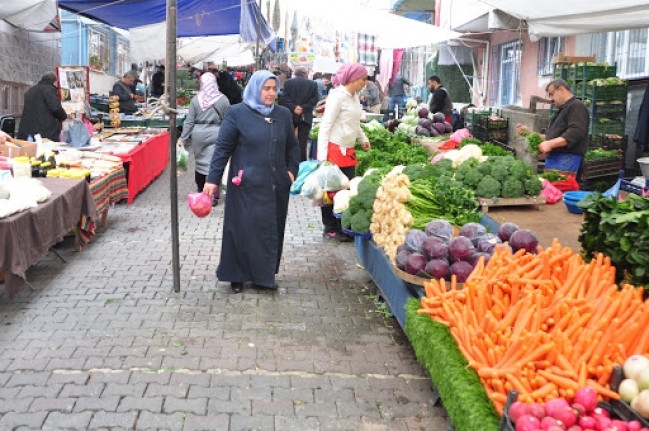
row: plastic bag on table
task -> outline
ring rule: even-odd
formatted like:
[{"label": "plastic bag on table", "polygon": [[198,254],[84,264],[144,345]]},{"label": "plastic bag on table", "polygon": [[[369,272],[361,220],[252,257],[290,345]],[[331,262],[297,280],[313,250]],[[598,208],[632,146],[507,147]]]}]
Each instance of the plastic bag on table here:
[{"label": "plastic bag on table", "polygon": [[300,193],[305,180],[320,166],[320,162],[316,160],[307,160],[300,163],[297,177],[291,186],[290,190],[290,194],[295,195],[301,194]]},{"label": "plastic bag on table", "polygon": [[576,191],[580,190],[579,185],[576,179],[576,174],[572,173],[564,172],[560,172],[566,179],[550,182],[553,186],[563,192],[568,191]]},{"label": "plastic bag on table", "polygon": [[189,153],[185,148],[181,146],[177,146],[176,151],[176,156],[177,168],[181,170],[186,171],[188,168],[187,163],[188,165],[188,159]]},{"label": "plastic bag on table", "polygon": [[191,210],[197,217],[201,218],[205,217],[211,213],[212,207],[212,199],[207,194],[200,192],[195,193],[187,194],[188,205]]},{"label": "plastic bag on table", "polygon": [[552,185],[550,181],[546,179],[542,179],[542,183],[543,187],[541,193],[545,198],[547,204],[553,204],[558,202],[562,199],[563,195],[562,191]]},{"label": "plastic bag on table", "polygon": [[69,144],[71,148],[72,147],[84,147],[90,145],[91,135],[85,125],[81,121],[76,118],[70,126],[64,130],[65,142]]}]

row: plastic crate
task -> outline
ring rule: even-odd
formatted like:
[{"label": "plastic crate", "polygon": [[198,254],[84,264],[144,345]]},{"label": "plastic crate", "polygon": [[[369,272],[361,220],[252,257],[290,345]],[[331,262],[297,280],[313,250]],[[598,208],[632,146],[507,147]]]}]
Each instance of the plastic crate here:
[{"label": "plastic crate", "polygon": [[565,63],[559,63],[554,65],[553,74],[553,78],[567,79],[568,73],[568,69],[570,65]]},{"label": "plastic crate", "polygon": [[500,143],[508,141],[508,128],[498,129],[489,129],[485,127],[481,126],[470,126],[469,130],[474,137],[484,142],[493,142],[495,141]]},{"label": "plastic crate", "polygon": [[616,134],[591,134],[590,137],[590,148],[601,148],[605,150],[623,150],[627,141],[626,135]]},{"label": "plastic crate", "polygon": [[591,119],[589,123],[589,134],[595,135],[606,134],[623,135],[625,131],[625,121],[622,119],[612,119],[612,121],[607,122],[603,123],[598,121],[598,119]]},{"label": "plastic crate", "polygon": [[500,116],[500,110],[492,108],[487,109],[469,109],[465,114],[465,123],[468,125],[482,125],[482,122],[491,115],[494,114]]},{"label": "plastic crate", "polygon": [[495,119],[488,116],[480,119],[480,126],[487,128],[488,130],[503,129],[508,129],[508,119],[499,118]]},{"label": "plastic crate", "polygon": [[623,103],[609,103],[606,101],[592,101],[586,105],[591,118],[622,118],[626,116],[626,100],[624,100]]},{"label": "plastic crate", "polygon": [[628,83],[626,82],[622,85],[617,85],[597,86],[593,84],[580,82],[576,85],[574,94],[579,98],[584,99],[589,99],[594,101],[601,100],[626,100],[628,92]]},{"label": "plastic crate", "polygon": [[589,160],[584,160],[582,167],[582,180],[589,180],[589,179],[605,177],[615,175],[619,175],[619,172],[622,168],[622,155],[603,159]]},{"label": "plastic crate", "polygon": [[579,62],[568,65],[568,69],[567,78],[573,80],[587,80],[612,77],[616,76],[616,65],[610,65],[600,64],[594,65],[590,65],[586,62]]}]

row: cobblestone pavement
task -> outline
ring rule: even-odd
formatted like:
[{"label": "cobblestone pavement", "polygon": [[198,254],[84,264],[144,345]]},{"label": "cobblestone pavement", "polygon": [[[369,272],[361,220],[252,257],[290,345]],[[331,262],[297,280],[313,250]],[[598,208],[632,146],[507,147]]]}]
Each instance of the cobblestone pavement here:
[{"label": "cobblestone pavement", "polygon": [[253,430],[298,431],[321,430],[379,431],[446,430],[446,411],[435,404],[431,382],[394,317],[387,317],[368,274],[358,265],[354,245],[330,243],[321,238],[320,211],[304,198],[292,196],[282,266],[277,280],[283,289],[273,292],[248,289],[239,295],[230,293],[229,284],[216,281],[214,271],[219,259],[223,201],[208,218],[198,219],[187,208],[185,195],[194,190],[192,164],[188,173],[179,175],[180,293],[173,292],[169,189],[169,169],[130,204],[120,203],[109,211],[108,223],[81,252],[75,252],[69,237],[58,250],[68,263],[61,262],[51,251],[27,271],[35,290],[25,288],[12,301],[0,294],[0,421],[0,430]]}]

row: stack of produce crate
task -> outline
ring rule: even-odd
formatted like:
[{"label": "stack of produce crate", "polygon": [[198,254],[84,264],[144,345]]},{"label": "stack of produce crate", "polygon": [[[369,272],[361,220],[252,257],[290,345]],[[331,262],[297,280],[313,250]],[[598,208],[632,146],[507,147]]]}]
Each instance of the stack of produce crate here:
[{"label": "stack of produce crate", "polygon": [[489,108],[487,109],[478,109],[468,110],[465,115],[465,126],[475,138],[485,142],[489,142],[506,145],[508,142],[508,120],[502,117],[500,111],[496,109]]}]

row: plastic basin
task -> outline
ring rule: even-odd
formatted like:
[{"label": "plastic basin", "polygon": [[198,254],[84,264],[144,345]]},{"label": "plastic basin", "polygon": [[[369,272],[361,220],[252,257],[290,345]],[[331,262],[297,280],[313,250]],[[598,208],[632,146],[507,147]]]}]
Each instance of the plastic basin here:
[{"label": "plastic basin", "polygon": [[577,206],[577,203],[586,197],[593,194],[593,192],[585,191],[571,191],[567,192],[564,192],[563,201],[567,208],[570,213],[577,214],[583,214],[583,210]]},{"label": "plastic basin", "polygon": [[649,157],[645,157],[637,159],[637,161],[641,170],[643,177],[648,178],[649,178]]}]

